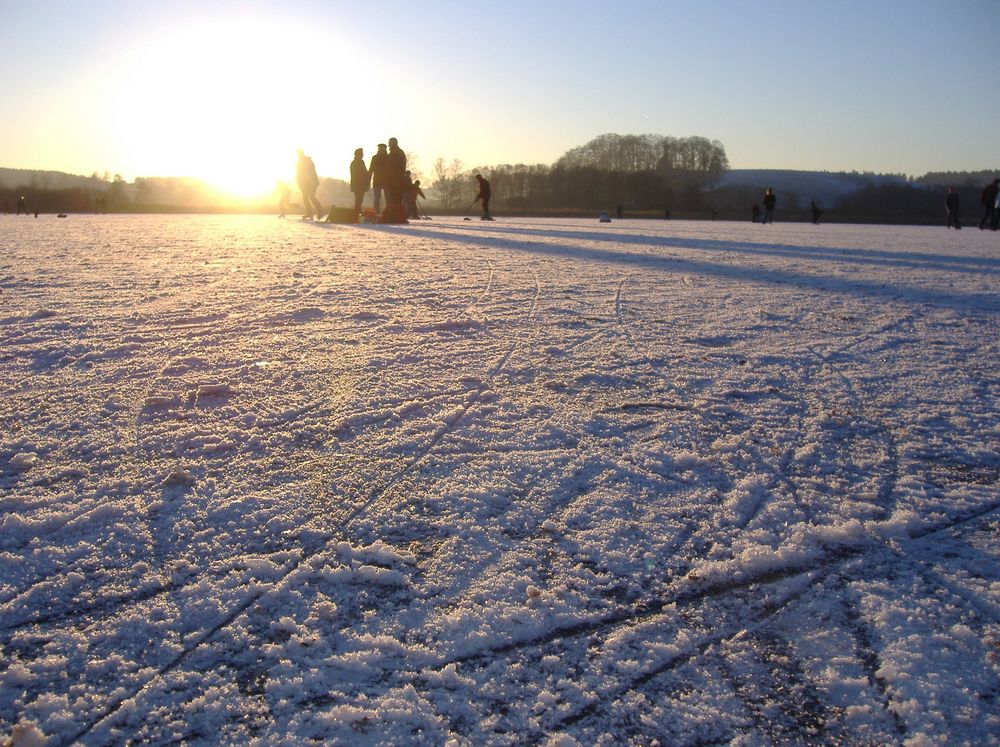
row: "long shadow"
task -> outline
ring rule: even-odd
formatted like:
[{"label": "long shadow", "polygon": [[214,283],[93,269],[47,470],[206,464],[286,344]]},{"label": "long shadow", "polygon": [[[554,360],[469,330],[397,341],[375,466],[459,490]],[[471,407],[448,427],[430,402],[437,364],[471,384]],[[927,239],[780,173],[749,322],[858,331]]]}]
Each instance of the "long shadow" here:
[{"label": "long shadow", "polygon": [[[609,243],[705,250],[721,250],[804,259],[813,259],[895,267],[930,268],[978,274],[1000,274],[1000,258],[985,257],[932,255],[916,252],[891,252],[875,249],[840,248],[703,239],[638,235],[608,231],[599,232],[559,229],[535,229],[506,226],[497,228],[491,223],[489,228],[481,226],[461,226],[462,231],[493,233],[498,230],[510,234]],[[443,224],[441,228],[460,228]],[[432,227],[420,226],[425,230]]]},{"label": "long shadow", "polygon": [[[668,256],[661,256],[579,246],[501,237],[495,235],[497,231],[541,239],[570,238],[576,241],[585,240],[591,235],[583,232],[539,231],[490,227],[488,235],[476,235],[481,231],[437,230],[422,226],[418,228],[411,225],[395,227],[411,235],[442,239],[469,245],[577,258],[583,260],[625,264],[650,269],[699,274],[774,285],[797,285],[865,297],[876,297],[942,306],[959,310],[992,313],[1000,312],[1000,293],[972,294],[868,281],[810,275],[790,270],[726,264]],[[600,240],[644,245],[664,249],[673,247],[702,248],[701,240],[673,240],[622,234],[621,241],[599,233]],[[742,244],[712,240],[710,248],[738,249]],[[761,254],[777,253],[759,245],[747,245]]]}]

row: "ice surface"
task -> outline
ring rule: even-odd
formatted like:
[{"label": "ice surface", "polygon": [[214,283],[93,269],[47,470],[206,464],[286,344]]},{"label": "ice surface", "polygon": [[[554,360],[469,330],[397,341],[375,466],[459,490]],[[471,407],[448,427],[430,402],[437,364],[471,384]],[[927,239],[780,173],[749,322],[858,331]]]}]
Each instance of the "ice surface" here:
[{"label": "ice surface", "polygon": [[995,234],[928,228],[631,221],[503,220],[484,225],[440,218],[407,226],[328,226],[258,217],[96,216],[1,218],[0,243],[0,732],[21,744],[191,743],[326,744],[1000,744],[1000,441],[998,343],[1000,245]]}]

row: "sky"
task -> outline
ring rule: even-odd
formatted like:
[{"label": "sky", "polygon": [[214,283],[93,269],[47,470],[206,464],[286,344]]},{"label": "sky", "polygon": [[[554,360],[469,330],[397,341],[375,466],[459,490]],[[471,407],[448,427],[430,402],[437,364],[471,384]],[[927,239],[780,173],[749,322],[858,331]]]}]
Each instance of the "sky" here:
[{"label": "sky", "polygon": [[418,172],[431,177],[435,159],[460,160],[467,169],[503,163],[552,163],[566,151],[604,133],[702,136],[723,142],[732,167],[923,174],[928,171],[1000,168],[1000,98],[996,94],[995,30],[1000,27],[998,0],[841,0],[829,3],[654,0],[467,3],[452,0],[366,3],[337,0],[139,3],[113,0],[16,2],[0,0],[0,43],[7,71],[0,83],[0,166],[136,176],[197,176],[247,194],[290,175],[299,146],[314,158],[321,175],[345,179],[353,151],[396,137]]}]

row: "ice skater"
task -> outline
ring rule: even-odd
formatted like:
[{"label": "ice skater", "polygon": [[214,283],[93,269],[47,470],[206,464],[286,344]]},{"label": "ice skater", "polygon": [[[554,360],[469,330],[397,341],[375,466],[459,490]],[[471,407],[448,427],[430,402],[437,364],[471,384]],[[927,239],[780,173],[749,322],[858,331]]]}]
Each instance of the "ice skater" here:
[{"label": "ice skater", "polygon": [[979,225],[980,230],[984,230],[987,228],[995,227],[996,219],[996,203],[997,199],[1000,194],[1000,178],[997,178],[983,189],[981,196],[981,203],[984,208],[984,213],[981,221]]},{"label": "ice skater", "polygon": [[764,213],[762,224],[773,223],[773,214],[776,203],[776,197],[772,188],[768,186],[763,199]]},{"label": "ice skater", "polygon": [[316,192],[319,185],[319,180],[313,160],[304,154],[303,149],[298,149],[297,154],[296,177],[298,185],[303,197],[304,209],[303,220],[311,220],[314,216],[318,219],[323,217],[323,210],[316,196]]},{"label": "ice skater", "polygon": [[24,197],[23,195],[18,198],[17,207],[17,215],[21,215],[23,211],[24,215],[31,215],[27,207],[25,195]]},{"label": "ice skater", "polygon": [[960,230],[961,226],[959,220],[959,212],[960,202],[958,193],[953,186],[948,188],[948,191],[945,202],[946,210],[948,218],[947,227],[949,229],[954,225],[955,230]]},{"label": "ice skater", "polygon": [[285,218],[291,195],[291,188],[283,181],[279,180],[277,183],[276,190],[278,194],[278,218]]},{"label": "ice skater", "polygon": [[811,205],[812,223],[815,225],[819,225],[820,221],[820,217],[823,211],[816,205],[815,201],[811,201]]},{"label": "ice skater", "polygon": [[476,173],[475,177],[479,186],[479,191],[472,204],[482,202],[482,213],[481,220],[488,221],[494,220],[490,214],[489,205],[491,194],[491,189],[489,181],[485,179],[482,175]]}]

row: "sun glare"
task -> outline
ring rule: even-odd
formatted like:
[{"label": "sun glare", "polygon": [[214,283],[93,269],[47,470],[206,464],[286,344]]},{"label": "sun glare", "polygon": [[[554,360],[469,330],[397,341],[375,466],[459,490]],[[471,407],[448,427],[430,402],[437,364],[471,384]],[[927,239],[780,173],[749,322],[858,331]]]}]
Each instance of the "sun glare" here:
[{"label": "sun glare", "polygon": [[337,76],[349,72],[350,51],[341,41],[298,24],[270,19],[254,19],[204,24],[161,35],[133,51],[128,60],[128,72],[117,96],[115,124],[138,175],[196,176],[238,198],[260,197],[274,191],[276,180],[291,178],[296,149],[303,146],[309,153],[328,147],[340,157],[347,152],[342,169],[320,170],[325,175],[344,178],[354,135],[346,129],[342,102],[338,97]]}]

